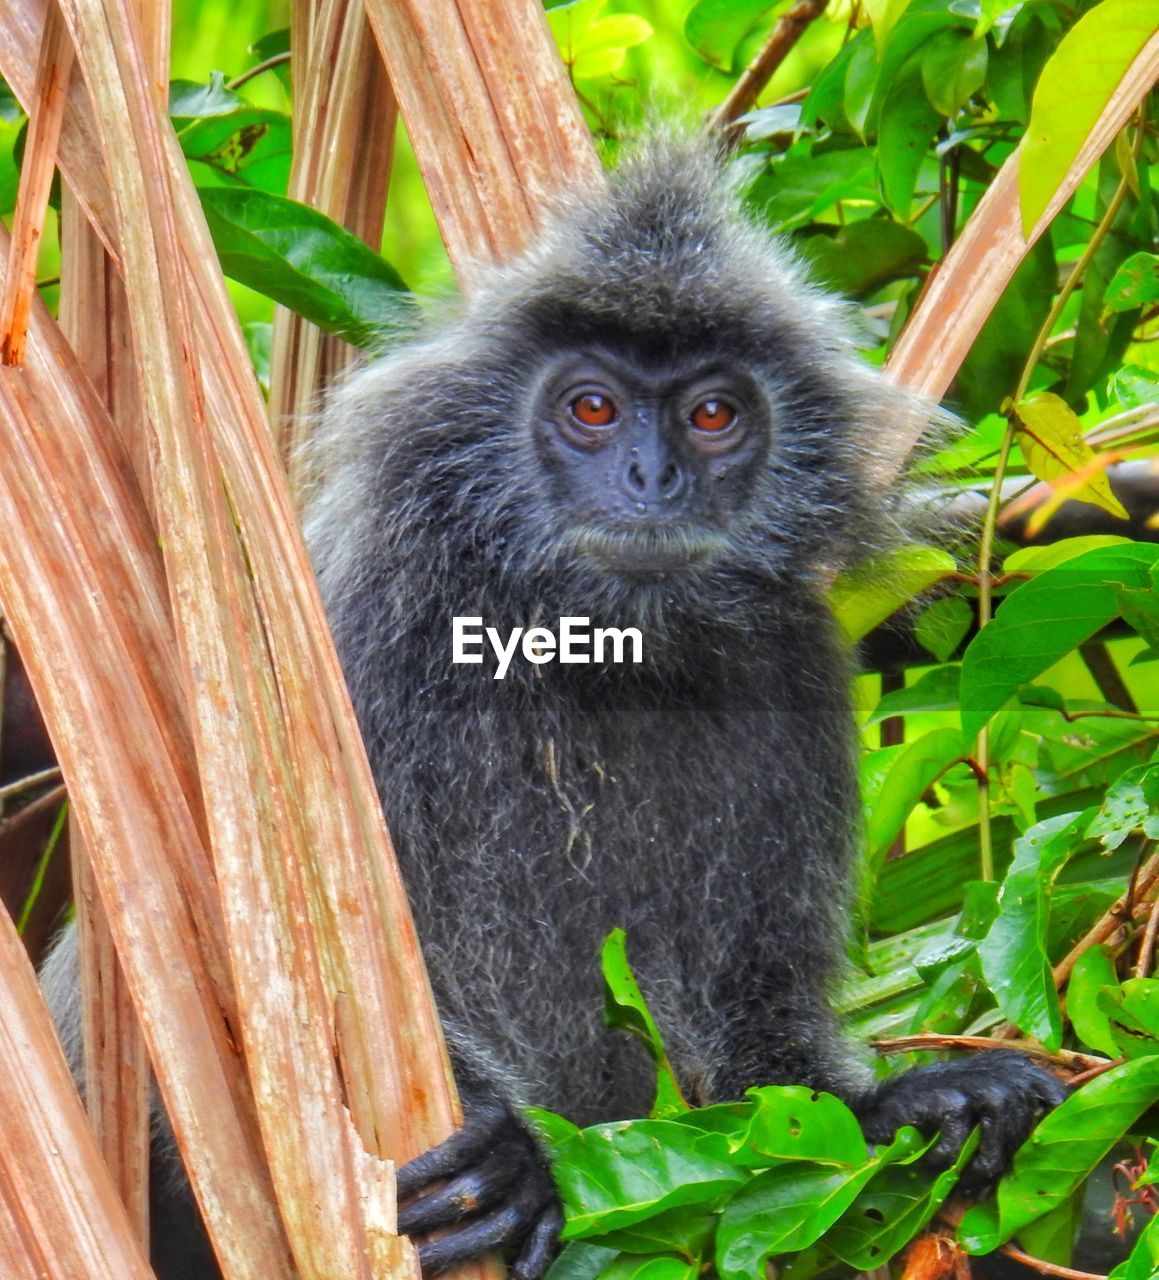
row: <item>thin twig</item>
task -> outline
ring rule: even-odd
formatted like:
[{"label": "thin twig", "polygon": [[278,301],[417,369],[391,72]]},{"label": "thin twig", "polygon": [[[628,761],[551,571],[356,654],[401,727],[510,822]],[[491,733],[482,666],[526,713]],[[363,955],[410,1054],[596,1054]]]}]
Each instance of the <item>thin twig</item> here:
[{"label": "thin twig", "polygon": [[766,42],[739,78],[727,97],[710,116],[709,128],[714,131],[726,132],[754,106],[760,94],[808,27],[825,9],[827,0],[800,0],[779,18]]},{"label": "thin twig", "polygon": [[1112,1059],[1075,1076],[1068,1082],[1071,1088],[1076,1090],[1098,1077],[1105,1074],[1111,1070],[1124,1064],[1128,1060],[1124,1058]]},{"label": "thin twig", "polygon": [[13,799],[25,793],[36,789],[45,784],[58,781],[61,775],[60,769],[54,766],[21,778],[0,788],[0,812],[2,812],[7,803]]},{"label": "thin twig", "polygon": [[1159,931],[1159,904],[1151,904],[1146,927],[1143,936],[1135,969],[1135,977],[1144,978],[1150,974],[1152,968],[1157,935]]},{"label": "thin twig", "polygon": [[929,1050],[965,1049],[978,1050],[1013,1050],[1071,1071],[1083,1071],[1106,1066],[1109,1060],[1094,1055],[1063,1049],[1053,1052],[1031,1042],[1015,1045],[1002,1038],[977,1035],[952,1035],[933,1033],[922,1033],[912,1035],[880,1038],[873,1041],[873,1047],[880,1053],[890,1053]]},{"label": "thin twig", "polygon": [[234,91],[265,72],[291,61],[291,53],[288,49],[271,56],[236,76],[225,85],[228,90]]},{"label": "thin twig", "polygon": [[1051,1263],[1028,1254],[1014,1245],[1006,1244],[998,1251],[1008,1257],[1047,1276],[1058,1277],[1062,1280],[1108,1280],[1105,1275],[1078,1270]]}]

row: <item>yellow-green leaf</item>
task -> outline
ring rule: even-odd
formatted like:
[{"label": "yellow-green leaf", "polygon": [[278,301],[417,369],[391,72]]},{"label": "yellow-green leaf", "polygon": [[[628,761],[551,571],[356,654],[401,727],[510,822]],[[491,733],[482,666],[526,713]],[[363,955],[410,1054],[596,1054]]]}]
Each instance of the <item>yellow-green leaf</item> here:
[{"label": "yellow-green leaf", "polygon": [[1034,93],[1029,125],[1021,146],[1019,184],[1024,234],[1030,234],[1128,68],[1159,26],[1159,0],[1102,0],[1073,26],[1044,67]]},{"label": "yellow-green leaf", "polygon": [[1028,531],[1032,533],[1042,526],[1062,501],[1074,499],[1094,504],[1114,515],[1126,519],[1129,514],[1112,491],[1105,470],[1106,458],[1099,456],[1083,438],[1081,421],[1065,401],[1053,393],[1043,392],[1028,397],[1013,407],[1012,414],[1018,440],[1027,466],[1040,479],[1050,484],[1055,491],[1054,498],[1035,513]]}]

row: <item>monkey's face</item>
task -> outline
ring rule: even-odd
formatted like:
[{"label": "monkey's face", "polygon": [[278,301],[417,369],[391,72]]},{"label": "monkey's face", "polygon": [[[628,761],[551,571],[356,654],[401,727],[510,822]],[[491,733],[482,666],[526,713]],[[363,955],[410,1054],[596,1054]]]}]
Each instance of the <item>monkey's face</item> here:
[{"label": "monkey's face", "polygon": [[643,365],[605,350],[565,354],[550,362],[536,391],[532,419],[537,448],[568,547],[602,568],[633,575],[667,573],[710,562],[726,550],[729,530],[748,505],[754,479],[768,451],[772,426],[770,406],[754,379],[740,368],[716,359],[679,370]]}]

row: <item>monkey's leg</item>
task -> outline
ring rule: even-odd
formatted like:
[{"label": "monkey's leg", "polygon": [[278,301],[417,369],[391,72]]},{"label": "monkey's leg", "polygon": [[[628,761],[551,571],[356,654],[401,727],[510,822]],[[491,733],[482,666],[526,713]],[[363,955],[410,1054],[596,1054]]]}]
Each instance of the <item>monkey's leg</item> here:
[{"label": "monkey's leg", "polygon": [[437,1238],[419,1241],[423,1276],[430,1278],[474,1258],[500,1249],[514,1251],[512,1274],[518,1280],[540,1280],[554,1256],[564,1218],[550,1172],[537,1141],[504,1100],[483,1084],[463,1087],[464,1126],[443,1143],[401,1167],[397,1175],[398,1195],[405,1203],[399,1211],[399,1231],[415,1237],[440,1232]]},{"label": "monkey's leg", "polygon": [[857,1108],[866,1135],[872,1142],[888,1142],[902,1125],[913,1125],[928,1136],[938,1131],[940,1138],[927,1160],[936,1167],[950,1166],[973,1128],[980,1128],[981,1141],[960,1182],[961,1190],[975,1194],[988,1188],[1007,1170],[1015,1152],[1042,1116],[1065,1099],[1068,1091],[1062,1083],[1017,1051],[993,1050],[963,1060],[916,1067],[880,1084]]}]

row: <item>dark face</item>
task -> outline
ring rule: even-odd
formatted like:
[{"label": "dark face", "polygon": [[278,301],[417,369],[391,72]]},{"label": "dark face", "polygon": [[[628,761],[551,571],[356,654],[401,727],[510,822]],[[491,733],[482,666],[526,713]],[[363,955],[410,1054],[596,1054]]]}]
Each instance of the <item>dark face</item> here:
[{"label": "dark face", "polygon": [[563,356],[548,369],[537,394],[534,415],[537,444],[551,483],[559,515],[577,552],[607,568],[632,573],[664,572],[710,561],[724,548],[729,522],[744,505],[768,448],[771,428],[769,405],[752,377],[720,359],[679,370],[643,368],[603,351]]}]

